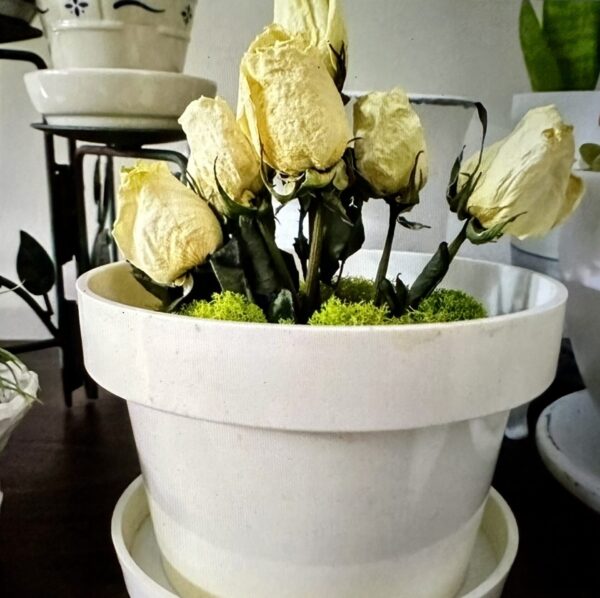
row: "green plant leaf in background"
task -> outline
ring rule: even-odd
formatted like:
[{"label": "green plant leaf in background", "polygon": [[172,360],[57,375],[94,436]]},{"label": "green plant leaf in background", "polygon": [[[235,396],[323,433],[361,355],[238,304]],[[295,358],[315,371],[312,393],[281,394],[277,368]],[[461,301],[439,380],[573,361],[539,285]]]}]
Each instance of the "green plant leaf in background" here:
[{"label": "green plant leaf in background", "polygon": [[599,54],[600,8],[600,2],[596,0],[544,0],[543,9],[543,31],[544,37],[555,58],[561,73],[563,86],[561,90],[595,90],[600,70]]},{"label": "green plant leaf in background", "polygon": [[[547,40],[530,0],[523,0],[520,13],[520,39],[523,55],[529,76],[533,92],[556,91],[562,90],[564,85],[563,79],[558,62]],[[570,0],[564,2],[570,4]]]},{"label": "green plant leaf in background", "polygon": [[39,296],[46,295],[51,290],[55,283],[55,274],[54,265],[50,257],[43,247],[28,233],[20,231],[20,245],[17,257],[17,273],[20,280],[26,290],[33,295]]}]

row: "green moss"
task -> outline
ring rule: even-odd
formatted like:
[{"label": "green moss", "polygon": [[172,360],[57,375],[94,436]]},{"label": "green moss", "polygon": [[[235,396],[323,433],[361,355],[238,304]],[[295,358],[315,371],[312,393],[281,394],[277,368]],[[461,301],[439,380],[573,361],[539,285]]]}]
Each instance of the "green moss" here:
[{"label": "green moss", "polygon": [[267,320],[262,310],[256,305],[252,303],[243,295],[227,291],[219,294],[216,293],[212,295],[211,301],[195,301],[184,308],[178,313],[188,316],[207,319],[237,322],[243,322],[266,323]]},{"label": "green moss", "polygon": [[336,295],[344,301],[349,303],[372,302],[375,297],[375,286],[372,280],[360,277],[348,277],[346,278],[342,278],[336,290]]},{"label": "green moss", "polygon": [[386,307],[377,307],[371,302],[347,303],[336,297],[331,297],[322,305],[320,310],[313,315],[308,322],[309,325],[318,326],[330,325],[331,326],[355,326],[384,325],[389,322]]},{"label": "green moss", "polygon": [[401,324],[428,323],[451,322],[469,320],[487,317],[486,309],[478,300],[468,294],[458,290],[438,289],[429,297],[421,302],[418,310],[410,311],[401,317],[396,319],[394,323]]}]

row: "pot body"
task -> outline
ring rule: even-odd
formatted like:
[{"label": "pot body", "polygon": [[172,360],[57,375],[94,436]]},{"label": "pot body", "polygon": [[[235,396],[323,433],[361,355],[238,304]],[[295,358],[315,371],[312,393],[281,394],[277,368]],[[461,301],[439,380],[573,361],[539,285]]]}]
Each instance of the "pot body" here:
[{"label": "pot body", "polygon": [[58,69],[81,68],[123,68],[161,71],[182,72],[184,66],[197,0],[150,0],[143,2],[96,0],[65,2],[61,0],[38,0],[38,6],[43,10],[42,21],[49,44],[54,67]]},{"label": "pot body", "polygon": [[[205,321],[149,311],[157,303],[135,282],[125,264],[107,266],[87,274],[78,281],[81,322],[87,371],[101,384],[128,401],[156,534],[171,581],[183,596],[290,597],[452,598],[462,583],[488,491],[508,411],[542,392],[553,380],[559,350],[566,292],[558,281],[508,266],[457,259],[446,280],[447,286],[464,289],[483,300],[493,318],[442,325],[346,328],[241,324]],[[389,273],[400,272],[409,284],[429,259],[427,255],[393,254]],[[347,263],[348,274],[373,275],[380,253],[365,251]]]},{"label": "pot body", "polygon": [[567,306],[567,330],[572,342],[578,365],[590,394],[600,409],[600,173],[584,171],[576,173],[584,178],[587,191],[580,207],[568,223],[564,224],[560,246],[560,261],[563,278],[569,290],[569,300]]},{"label": "pot body", "polygon": [[[585,142],[600,143],[600,91],[563,91],[559,92],[529,93],[518,94],[513,97],[512,112],[512,122],[515,126],[529,110],[536,107],[554,104],[562,115],[564,121],[574,126],[576,149]],[[559,227],[542,238],[521,240],[511,239],[512,255],[512,262],[516,265],[532,269],[558,278],[562,275],[559,265],[559,243],[561,232]]]},{"label": "pot body", "polygon": [[506,412],[463,422],[411,430],[358,433],[308,433],[252,428],[185,418],[129,402],[129,410],[148,495],[152,518],[168,578],[181,596],[272,597],[329,597],[452,598],[462,585],[487,496],[507,416]]}]

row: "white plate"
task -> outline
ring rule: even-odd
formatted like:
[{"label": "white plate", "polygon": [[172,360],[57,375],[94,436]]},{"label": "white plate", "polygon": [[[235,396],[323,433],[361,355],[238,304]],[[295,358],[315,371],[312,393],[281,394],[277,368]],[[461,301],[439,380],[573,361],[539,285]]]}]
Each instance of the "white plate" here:
[{"label": "white plate", "polygon": [[[126,490],[116,505],[112,520],[112,538],[121,566],[130,598],[173,598],[177,596],[164,572],[149,513],[141,475]],[[518,528],[510,508],[495,490],[491,489],[466,580],[457,598],[499,598],[509,571],[514,561],[518,545]]]},{"label": "white plate", "polygon": [[216,85],[211,81],[178,73],[125,69],[90,69],[43,70],[31,72],[25,75],[25,83],[32,103],[51,125],[64,126],[160,129],[179,128],[177,120],[190,102],[202,96],[215,97]]},{"label": "white plate", "polygon": [[536,432],[536,439],[539,452],[547,468],[565,488],[594,510],[600,512],[600,405],[595,404],[587,391],[581,391],[566,396],[553,403],[543,411],[537,423]]}]

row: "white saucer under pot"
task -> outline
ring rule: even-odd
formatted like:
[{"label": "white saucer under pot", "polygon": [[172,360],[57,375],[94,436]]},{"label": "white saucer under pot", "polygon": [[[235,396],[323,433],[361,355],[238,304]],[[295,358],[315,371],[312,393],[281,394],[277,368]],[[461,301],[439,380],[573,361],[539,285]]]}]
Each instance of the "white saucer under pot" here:
[{"label": "white saucer under pot", "polygon": [[[141,475],[128,487],[119,500],[113,513],[111,534],[128,591],[131,598],[173,598],[178,595],[169,582],[164,570],[150,515],[146,494]],[[465,582],[455,598],[500,598],[505,581],[516,556],[518,545],[518,528],[511,510],[500,495],[492,488],[486,505]],[[206,594],[197,594],[203,598]]]},{"label": "white saucer under pot", "polygon": [[217,88],[213,82],[205,79],[175,73],[122,69],[66,69],[34,71],[25,75],[25,82],[31,101],[38,112],[45,116],[49,124],[60,126],[161,129],[179,128],[177,120],[190,102],[202,96],[214,97]]},{"label": "white saucer under pot", "polygon": [[36,0],[42,14],[42,23],[49,42],[54,68],[123,68],[181,72],[184,66],[197,0],[88,0],[84,2],[76,0]]},{"label": "white saucer under pot", "polygon": [[537,443],[541,455],[548,468],[562,485],[592,508],[600,512],[600,172],[580,171],[588,189],[581,206],[564,228],[561,236],[560,249],[560,264],[564,281],[570,291],[567,306],[567,334],[571,339],[575,356],[587,390],[564,397],[543,412],[537,425]]}]

